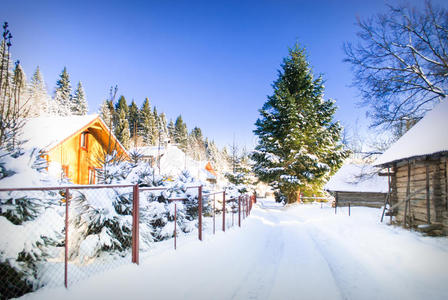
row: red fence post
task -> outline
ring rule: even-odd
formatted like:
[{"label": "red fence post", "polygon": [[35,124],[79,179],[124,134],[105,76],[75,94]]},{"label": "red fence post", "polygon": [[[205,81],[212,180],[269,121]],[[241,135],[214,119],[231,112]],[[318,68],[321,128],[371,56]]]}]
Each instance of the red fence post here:
[{"label": "red fence post", "polygon": [[198,239],[202,241],[202,186],[201,184],[198,188]]},{"label": "red fence post", "polygon": [[176,202],[174,202],[174,206],[175,210],[174,215],[174,224],[175,222],[174,227],[174,248],[176,251],[176,244],[177,228],[177,206]]},{"label": "red fence post", "polygon": [[140,264],[139,263],[139,188],[138,184],[137,184],[133,186],[133,205],[132,218],[133,222],[132,227],[132,263]]},{"label": "red fence post", "polygon": [[239,196],[238,199],[238,224],[240,228],[241,226],[241,196]]},{"label": "red fence post", "polygon": [[70,200],[69,188],[65,188],[65,200],[66,204],[65,215],[65,247],[64,268],[64,284],[67,289],[68,285],[68,237],[69,217],[69,198]]},{"label": "red fence post", "polygon": [[223,193],[223,216],[222,223],[223,221],[222,225],[222,229],[225,233],[225,210],[226,212],[225,207],[226,207],[225,194],[225,190]]}]

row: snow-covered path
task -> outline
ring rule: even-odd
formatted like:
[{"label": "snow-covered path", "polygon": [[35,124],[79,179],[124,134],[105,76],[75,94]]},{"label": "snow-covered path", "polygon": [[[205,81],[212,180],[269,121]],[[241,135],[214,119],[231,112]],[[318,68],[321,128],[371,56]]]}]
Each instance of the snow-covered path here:
[{"label": "snow-covered path", "polygon": [[344,210],[335,215],[331,208],[314,205],[303,205],[286,208],[277,207],[267,201],[259,204],[248,219],[244,220],[244,226],[211,236],[207,236],[205,241],[180,241],[178,250],[158,249],[143,260],[140,266],[130,265],[90,278],[67,289],[44,290],[24,297],[32,299],[99,299],[340,299],[445,299],[448,292],[448,238],[429,238],[397,228],[378,223],[379,210],[364,208],[354,208],[350,218]]}]

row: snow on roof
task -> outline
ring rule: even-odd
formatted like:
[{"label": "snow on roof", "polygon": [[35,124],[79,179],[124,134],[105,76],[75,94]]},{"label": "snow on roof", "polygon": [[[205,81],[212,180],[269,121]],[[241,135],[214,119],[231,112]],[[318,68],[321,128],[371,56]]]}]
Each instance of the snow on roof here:
[{"label": "snow on roof", "polygon": [[378,176],[378,169],[370,165],[352,164],[345,164],[330,179],[324,187],[324,189],[332,191],[359,192],[368,192],[387,193],[388,187],[387,177],[382,177]]},{"label": "snow on roof", "polygon": [[98,117],[97,113],[92,115],[60,117],[61,116],[41,117],[28,119],[23,129],[23,137],[25,141],[24,148],[30,148],[35,147],[42,149],[49,150],[87,125]]},{"label": "snow on roof", "polygon": [[421,120],[399,139],[375,161],[374,165],[382,165],[403,159],[438,153],[448,151],[448,100],[444,100],[444,101],[435,106],[432,111],[428,112],[422,120]]}]

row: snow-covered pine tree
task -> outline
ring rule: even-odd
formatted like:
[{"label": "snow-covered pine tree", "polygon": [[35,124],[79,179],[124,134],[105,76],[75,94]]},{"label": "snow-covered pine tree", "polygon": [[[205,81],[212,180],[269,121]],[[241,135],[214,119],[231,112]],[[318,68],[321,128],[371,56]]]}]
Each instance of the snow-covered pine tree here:
[{"label": "snow-covered pine tree", "polygon": [[279,77],[273,84],[274,92],[260,110],[261,117],[256,121],[254,133],[260,138],[252,157],[255,162],[255,171],[261,180],[268,183],[278,190],[278,201],[284,200],[289,203],[296,202],[301,189],[312,189],[320,186],[330,173],[339,168],[347,154],[340,143],[341,135],[341,126],[332,120],[336,108],[333,100],[323,100],[323,92],[324,88],[321,77],[314,79],[313,73],[306,59],[305,51],[297,45],[289,51],[289,56],[283,60],[282,69],[279,73]]},{"label": "snow-covered pine tree", "polygon": [[85,92],[81,82],[78,82],[78,84],[71,101],[71,113],[74,115],[86,115],[88,111],[88,104],[86,98]]},{"label": "snow-covered pine tree", "polygon": [[162,112],[159,116],[158,123],[159,132],[160,136],[160,141],[163,146],[167,141],[169,137],[167,126],[166,116],[165,113]]},{"label": "snow-covered pine tree", "polygon": [[114,120],[115,110],[112,101],[108,100],[104,100],[100,108],[99,113],[100,116],[109,128],[113,131],[114,131],[115,127]]},{"label": "snow-covered pine tree", "polygon": [[115,134],[117,138],[122,144],[124,147],[129,148],[130,144],[130,132],[128,118],[128,106],[126,102],[126,100],[124,96],[120,96],[118,103],[117,103],[115,108],[116,112],[117,122],[115,128]]},{"label": "snow-covered pine tree", "polygon": [[167,128],[168,132],[168,136],[172,144],[173,142],[174,144],[175,134],[175,128],[174,123],[171,118],[170,121],[168,124]]},{"label": "snow-covered pine tree", "polygon": [[71,94],[72,92],[70,80],[66,67],[64,67],[59,79],[56,84],[55,94],[50,106],[51,108],[51,114],[59,116],[66,116],[71,115],[71,106],[72,108],[71,102],[72,98]]},{"label": "snow-covered pine tree", "polygon": [[140,112],[137,105],[133,99],[132,101],[128,108],[129,112],[129,119],[128,119],[130,130],[131,135],[132,145],[134,145],[134,141],[137,141],[137,138],[140,132],[140,128],[139,130],[140,125],[139,121],[140,117]]},{"label": "snow-covered pine tree", "polygon": [[141,108],[140,112],[140,120],[139,122],[141,126],[141,130],[140,134],[143,138],[143,143],[147,145],[154,145],[155,143],[154,136],[155,126],[155,122],[154,117],[152,113],[150,104],[148,98],[145,98],[145,100]]},{"label": "snow-covered pine tree", "polygon": [[183,121],[181,115],[179,115],[176,120],[175,122],[175,126],[174,139],[175,143],[179,145],[179,148],[184,149],[188,148],[187,147],[188,137],[188,133],[186,124]]},{"label": "snow-covered pine tree", "polygon": [[38,65],[31,79],[30,83],[28,87],[28,91],[29,99],[27,107],[29,110],[29,117],[37,117],[46,115],[48,112],[49,98],[44,80]]},{"label": "snow-covered pine tree", "polygon": [[232,165],[232,172],[228,172],[225,176],[229,181],[230,183],[234,184],[240,193],[244,193],[249,192],[248,187],[252,187],[256,182],[255,175],[252,170],[253,166],[252,167],[253,163],[250,159],[249,155],[245,149],[243,148],[241,155],[238,155],[234,165]]},{"label": "snow-covered pine tree", "polygon": [[153,136],[153,140],[155,145],[157,145],[159,142],[160,123],[160,117],[158,113],[157,109],[154,105],[153,110],[154,125]]}]

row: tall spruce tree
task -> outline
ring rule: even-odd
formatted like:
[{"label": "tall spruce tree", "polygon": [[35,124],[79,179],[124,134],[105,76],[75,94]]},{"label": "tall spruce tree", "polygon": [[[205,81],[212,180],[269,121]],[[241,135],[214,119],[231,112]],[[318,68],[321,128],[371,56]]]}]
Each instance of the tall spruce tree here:
[{"label": "tall spruce tree", "polygon": [[73,115],[86,115],[88,111],[88,104],[86,100],[86,97],[84,89],[81,82],[78,82],[78,84],[71,101],[71,111]]},{"label": "tall spruce tree", "polygon": [[140,130],[139,129],[140,125],[139,122],[140,116],[140,112],[138,107],[134,100],[132,100],[131,104],[130,104],[128,109],[129,113],[129,117],[128,122],[129,120],[130,131],[132,139],[137,138],[135,137],[139,135]]},{"label": "tall spruce tree", "polygon": [[142,136],[144,144],[149,145],[154,145],[155,143],[154,136],[155,126],[155,122],[154,117],[152,113],[150,103],[148,98],[145,98],[145,100],[141,108],[140,112],[140,122],[141,130],[140,135]]},{"label": "tall spruce tree", "polygon": [[175,128],[174,137],[175,143],[177,143],[181,149],[186,149],[187,147],[188,137],[188,133],[186,124],[183,121],[181,115],[179,115],[176,120],[175,123]]},{"label": "tall spruce tree", "polygon": [[347,155],[340,142],[341,136],[341,127],[338,122],[333,122],[333,116],[336,109],[333,100],[323,100],[323,86],[321,77],[314,79],[312,70],[307,61],[305,51],[297,45],[289,51],[289,56],[284,59],[278,79],[273,84],[274,92],[260,110],[261,117],[256,121],[254,133],[260,138],[252,157],[255,163],[254,170],[260,179],[277,189],[277,200],[291,203],[296,201],[301,190],[313,190],[322,185],[325,179],[341,165],[343,160]]},{"label": "tall spruce tree", "polygon": [[130,131],[128,119],[128,106],[126,100],[124,96],[120,96],[115,108],[116,112],[116,117],[115,134],[118,140],[122,143],[124,147],[129,148],[130,144]]},{"label": "tall spruce tree", "polygon": [[175,141],[174,137],[175,135],[175,127],[174,123],[171,118],[170,121],[167,126],[168,134],[169,140],[170,138],[171,143],[174,143]]},{"label": "tall spruce tree", "polygon": [[48,113],[48,107],[49,103],[48,102],[49,98],[47,92],[45,83],[41,73],[38,65],[31,79],[28,89],[29,101],[27,106],[29,109],[29,117],[36,117],[44,115]]},{"label": "tall spruce tree", "polygon": [[65,66],[56,84],[55,95],[51,107],[51,113],[55,115],[64,116],[71,115],[71,94],[72,90],[69,75]]}]

